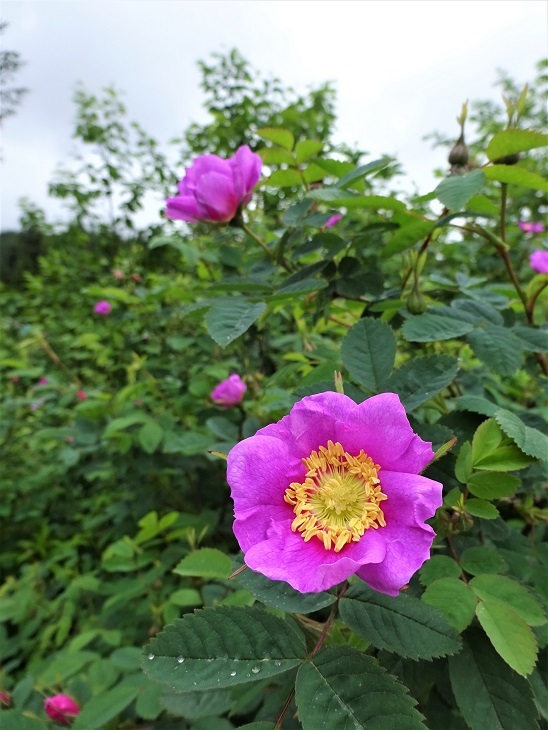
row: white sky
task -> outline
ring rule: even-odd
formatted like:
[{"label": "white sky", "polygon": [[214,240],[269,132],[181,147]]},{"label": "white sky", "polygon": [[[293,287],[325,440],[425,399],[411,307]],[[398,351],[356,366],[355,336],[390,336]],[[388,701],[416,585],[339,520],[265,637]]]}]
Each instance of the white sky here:
[{"label": "white sky", "polygon": [[[338,91],[336,140],[354,144],[374,154],[394,154],[402,161],[410,182],[416,182],[423,194],[434,188],[433,169],[445,165],[444,150],[433,150],[421,138],[430,131],[457,132],[455,119],[465,99],[499,98],[499,91],[493,87],[497,68],[503,68],[520,82],[532,81],[536,62],[547,55],[548,5],[544,0],[31,0],[2,0],[2,18],[10,23],[2,38],[3,48],[20,52],[26,63],[16,82],[31,89],[17,115],[4,121],[1,172],[1,229],[17,228],[18,212],[17,200],[26,196],[55,216],[59,208],[47,199],[47,185],[58,162],[68,162],[74,109],[71,99],[77,81],[82,81],[90,92],[111,84],[124,91],[130,119],[136,120],[161,143],[175,137],[193,121],[205,121],[196,60],[207,60],[211,53],[236,48],[264,75],[274,74],[301,93],[330,79]],[[154,210],[149,220],[158,220]]]}]

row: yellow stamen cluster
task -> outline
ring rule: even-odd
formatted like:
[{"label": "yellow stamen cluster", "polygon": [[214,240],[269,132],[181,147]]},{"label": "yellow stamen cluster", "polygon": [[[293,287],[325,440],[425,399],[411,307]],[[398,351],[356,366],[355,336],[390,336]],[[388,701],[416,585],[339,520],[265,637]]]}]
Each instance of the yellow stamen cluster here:
[{"label": "yellow stamen cluster", "polygon": [[388,498],[381,490],[378,472],[380,468],[362,451],[356,456],[349,455],[339,442],[328,441],[327,447],[321,446],[302,461],[308,469],[303,483],[292,483],[285,493],[284,500],[291,505],[296,516],[291,525],[293,531],[299,531],[306,543],[314,536],[321,540],[326,550],[333,548],[337,553],[350,541],[359,541],[367,529],[387,526],[379,503]]}]

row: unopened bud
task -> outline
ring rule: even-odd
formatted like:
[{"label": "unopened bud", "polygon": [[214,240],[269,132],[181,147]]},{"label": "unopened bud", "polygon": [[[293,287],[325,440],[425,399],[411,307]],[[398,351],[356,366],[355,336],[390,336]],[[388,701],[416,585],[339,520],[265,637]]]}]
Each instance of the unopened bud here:
[{"label": "unopened bud", "polygon": [[415,315],[423,313],[427,308],[427,306],[422,294],[417,286],[414,286],[408,298],[407,303],[407,307],[410,312]]},{"label": "unopened bud", "polygon": [[512,154],[501,157],[494,160],[494,164],[511,165],[515,165],[520,160],[521,154],[517,153]]},{"label": "unopened bud", "polygon": [[469,158],[469,150],[464,139],[464,134],[461,135],[456,143],[449,153],[448,160],[452,167],[464,167],[467,165]]}]

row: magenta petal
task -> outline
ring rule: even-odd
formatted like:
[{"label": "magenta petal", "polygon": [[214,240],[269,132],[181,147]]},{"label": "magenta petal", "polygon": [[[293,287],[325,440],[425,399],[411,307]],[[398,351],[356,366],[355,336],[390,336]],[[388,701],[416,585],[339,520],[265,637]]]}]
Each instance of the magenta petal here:
[{"label": "magenta petal", "polygon": [[[337,441],[336,428],[338,422],[346,422],[357,406],[351,399],[344,395],[333,392],[326,392],[321,394],[305,397],[293,407],[288,417],[287,425],[293,437],[295,445],[294,450],[300,454],[301,458],[309,456],[312,450],[317,450],[320,445],[326,446],[329,440]],[[347,448],[344,441],[340,442]]]},{"label": "magenta petal", "polygon": [[423,527],[425,520],[430,519],[442,504],[442,484],[422,476],[418,475],[400,473],[381,470],[379,474],[382,492],[386,494],[388,499],[381,504],[387,523],[397,522],[404,525]]},{"label": "magenta petal", "polygon": [[232,171],[230,162],[215,155],[202,155],[195,160],[192,166],[185,171],[185,175],[179,183],[179,192],[182,194],[191,194],[195,193],[203,176],[207,174],[214,173],[225,177],[228,181],[232,181]]},{"label": "magenta petal", "polygon": [[245,562],[252,569],[265,575],[273,580],[281,580],[287,582],[295,589],[304,593],[326,590],[345,580],[366,563],[380,563],[385,556],[386,548],[384,537],[379,530],[370,529],[361,541],[345,546],[340,553],[325,550],[322,543],[314,538],[306,544],[300,534],[291,532],[291,521],[283,522],[273,519],[268,534],[268,538],[250,548],[245,555]]},{"label": "magenta petal", "polygon": [[195,222],[199,220],[199,213],[195,198],[187,195],[185,196],[181,195],[167,199],[166,216],[171,219],[176,220],[183,220],[189,222]]},{"label": "magenta petal", "polygon": [[239,148],[229,162],[232,168],[235,195],[241,201],[247,202],[245,199],[258,181],[261,173],[262,163],[260,156],[252,152],[248,146],[244,145]]},{"label": "magenta petal", "polygon": [[229,222],[236,214],[239,202],[235,196],[232,180],[223,175],[214,172],[210,172],[202,176],[199,181],[196,191],[196,200],[199,208],[203,209],[204,213],[201,218],[210,220],[216,222]]},{"label": "magenta petal", "polygon": [[387,526],[381,529],[386,542],[386,554],[382,563],[365,565],[357,571],[357,575],[375,590],[393,596],[397,596],[401,588],[406,585],[414,574],[430,556],[430,550],[435,534],[432,528],[427,525],[420,527],[410,527],[394,521],[387,521]]}]

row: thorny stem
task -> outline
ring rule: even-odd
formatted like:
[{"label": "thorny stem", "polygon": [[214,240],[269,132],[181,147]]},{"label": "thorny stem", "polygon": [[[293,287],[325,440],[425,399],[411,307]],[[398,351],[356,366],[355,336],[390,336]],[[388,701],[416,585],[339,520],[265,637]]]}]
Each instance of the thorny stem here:
[{"label": "thorny stem", "polygon": [[[332,608],[330,614],[314,647],[307,657],[305,661],[311,661],[321,648],[327,636],[329,630],[337,612],[339,603],[346,592],[349,586],[347,581],[345,581],[337,597],[337,601]],[[292,702],[295,694],[295,689],[293,689],[288,697],[276,722],[275,726],[275,730],[280,730],[284,717]]]},{"label": "thorny stem", "polygon": [[64,371],[76,385],[80,388],[82,387],[82,383],[80,380],[64,363],[51,347],[47,341],[44,335],[40,335],[40,344],[50,358],[57,366],[61,367]]}]

